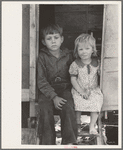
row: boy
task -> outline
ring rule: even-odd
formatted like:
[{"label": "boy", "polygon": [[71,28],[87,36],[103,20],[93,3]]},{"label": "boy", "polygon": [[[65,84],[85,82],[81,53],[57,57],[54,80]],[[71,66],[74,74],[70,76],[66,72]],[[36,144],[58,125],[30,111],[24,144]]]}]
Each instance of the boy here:
[{"label": "boy", "polygon": [[62,29],[62,28],[57,25],[53,24],[48,26],[42,30],[42,42],[45,47],[42,49],[39,55],[38,64],[38,80],[37,80],[39,91],[39,110],[40,110],[38,114],[38,130],[37,130],[40,143],[38,144],[43,145],[54,145],[55,143],[56,138],[54,124],[54,113],[60,115],[61,121],[61,128],[62,144],[66,145],[67,144],[76,144],[77,132],[76,117],[75,119],[74,105],[71,93],[71,87],[69,74],[68,69],[69,71],[69,67],[73,60],[72,57],[72,53],[66,49],[61,49],[61,43],[62,45],[64,39],[62,35],[63,30]]}]

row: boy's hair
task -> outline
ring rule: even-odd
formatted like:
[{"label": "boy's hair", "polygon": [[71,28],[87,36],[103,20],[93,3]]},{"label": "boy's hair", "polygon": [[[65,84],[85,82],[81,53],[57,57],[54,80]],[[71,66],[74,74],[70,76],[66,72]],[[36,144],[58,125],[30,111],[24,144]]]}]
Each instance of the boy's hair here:
[{"label": "boy's hair", "polygon": [[47,34],[50,34],[59,33],[61,37],[63,33],[63,28],[61,27],[57,24],[51,24],[49,25],[48,25],[42,29],[42,33],[41,31],[42,35],[41,34],[42,38],[43,40]]},{"label": "boy's hair", "polygon": [[75,43],[74,54],[75,58],[76,58],[80,57],[78,55],[78,49],[77,51],[78,47],[78,44],[81,43],[86,44],[86,43],[91,45],[93,50],[93,51],[92,55],[95,56],[97,56],[96,44],[96,40],[95,39],[92,35],[83,33],[84,34],[82,34],[76,38]]}]

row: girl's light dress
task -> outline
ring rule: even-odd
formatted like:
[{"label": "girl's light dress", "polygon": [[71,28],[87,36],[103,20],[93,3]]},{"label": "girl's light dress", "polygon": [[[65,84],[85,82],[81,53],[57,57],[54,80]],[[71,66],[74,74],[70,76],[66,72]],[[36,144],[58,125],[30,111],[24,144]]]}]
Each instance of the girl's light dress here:
[{"label": "girl's light dress", "polygon": [[99,68],[99,64],[97,58],[92,58],[92,60],[90,64],[88,65],[83,64],[81,60],[82,59],[77,58],[71,65],[69,71],[70,75],[72,76],[76,76],[77,78],[78,84],[79,84],[81,88],[86,90],[90,89],[90,93],[91,91],[89,98],[87,100],[82,97],[73,87],[72,89],[72,93],[75,105],[75,111],[81,111],[96,112],[100,112],[103,102],[103,95],[98,85],[98,77],[97,73]]}]

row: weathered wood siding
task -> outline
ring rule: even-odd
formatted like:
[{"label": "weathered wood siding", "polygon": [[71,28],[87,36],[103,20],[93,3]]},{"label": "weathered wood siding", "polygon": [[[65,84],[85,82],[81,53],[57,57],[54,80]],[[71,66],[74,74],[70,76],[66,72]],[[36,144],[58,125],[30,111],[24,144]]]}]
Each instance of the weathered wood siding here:
[{"label": "weathered wood siding", "polygon": [[102,52],[103,50],[102,57],[102,89],[104,96],[104,102],[102,110],[117,110],[118,108],[118,39],[119,41],[118,34],[119,21],[118,10],[118,5],[114,4],[110,5],[105,5],[104,18],[103,31],[103,35]]},{"label": "weathered wood siding", "polygon": [[63,45],[68,48],[72,50],[74,49],[74,42],[77,37],[81,34],[84,33],[88,33],[93,32],[93,34],[96,39],[98,54],[100,55],[102,31],[103,15],[103,5],[89,5],[85,4],[87,5],[56,5],[55,8],[55,22],[62,26],[64,30],[63,35],[64,33],[64,41]]},{"label": "weathered wood siding", "polygon": [[[23,12],[22,19],[23,26],[22,39],[22,102],[29,102],[29,117],[31,117],[35,116],[35,109],[36,91],[36,67],[38,52],[39,38],[38,40],[39,28],[39,20],[38,15],[39,17],[38,5],[33,5],[35,4],[29,5],[25,4],[27,5],[22,5],[22,14]],[[25,111],[27,110],[23,110],[21,111]]]},{"label": "weathered wood siding", "polygon": [[22,5],[22,89],[29,89],[29,13],[30,15],[29,9],[29,5]]},{"label": "weathered wood siding", "polygon": [[22,103],[21,107],[22,119],[22,127],[27,127],[28,125],[27,121],[29,117],[29,82],[30,66],[30,57],[29,44],[30,28],[29,23],[30,25],[30,5],[28,4],[23,4],[22,7],[22,80],[21,99]]},{"label": "weathered wood siding", "polygon": [[30,22],[30,5],[26,4],[27,5],[22,5],[22,99],[23,103],[25,101],[29,101],[29,80],[30,68],[29,63],[30,59],[29,56],[30,58],[29,43],[29,38],[30,32],[29,34],[30,28],[29,24]]},{"label": "weathered wood siding", "polygon": [[22,29],[22,101],[29,101],[27,100],[34,101],[36,98],[36,63],[38,55],[38,45],[39,41],[38,37],[39,31],[38,27],[39,22],[38,15],[38,6],[36,5],[29,5],[25,4],[27,5],[22,5],[22,14],[23,12],[22,19],[22,24],[23,22]]}]

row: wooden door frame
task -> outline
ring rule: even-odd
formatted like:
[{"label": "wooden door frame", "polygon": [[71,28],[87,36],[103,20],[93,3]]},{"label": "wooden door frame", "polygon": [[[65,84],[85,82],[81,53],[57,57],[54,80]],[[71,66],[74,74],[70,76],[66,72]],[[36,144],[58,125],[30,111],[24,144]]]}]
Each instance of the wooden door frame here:
[{"label": "wooden door frame", "polygon": [[37,97],[37,93],[36,78],[36,71],[37,61],[39,49],[39,5],[37,4],[30,4],[30,40],[29,44],[30,54],[30,70],[29,89],[29,93],[30,109],[29,116],[31,117],[35,117],[35,102]]}]

